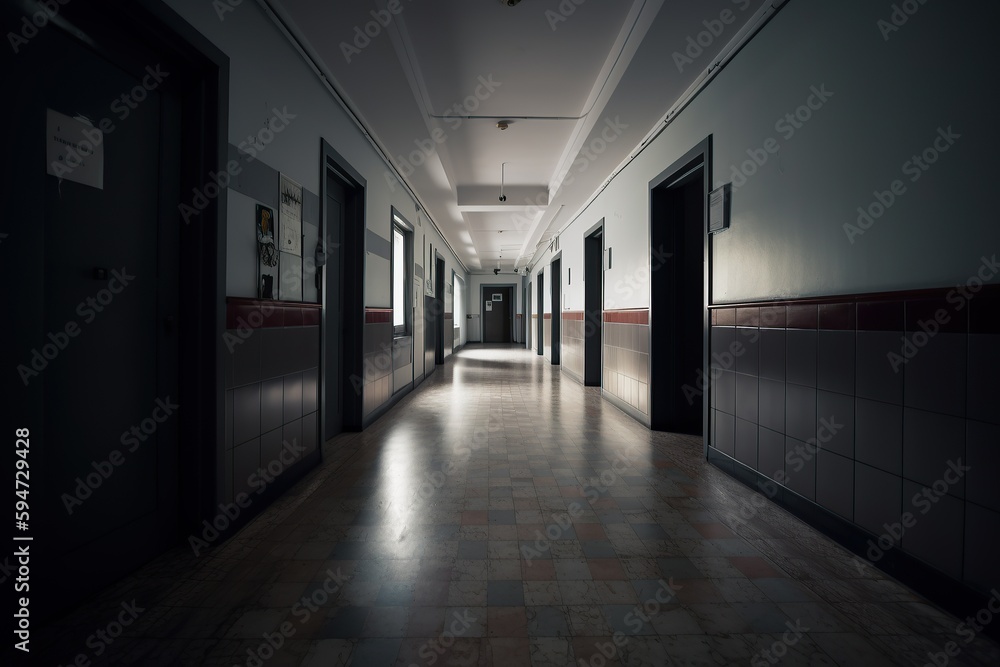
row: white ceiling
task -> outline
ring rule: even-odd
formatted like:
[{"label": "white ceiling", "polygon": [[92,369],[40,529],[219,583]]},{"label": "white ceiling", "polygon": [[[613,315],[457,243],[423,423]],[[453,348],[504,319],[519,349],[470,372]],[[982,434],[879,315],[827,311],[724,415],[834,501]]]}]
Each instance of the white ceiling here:
[{"label": "white ceiling", "polygon": [[[385,11],[387,0],[267,0],[296,37],[318,58],[338,89],[406,179],[461,260],[472,272],[524,267],[543,244],[579,210],[748,21],[767,0],[525,0],[513,8],[497,0],[389,0],[400,9],[385,28],[375,25],[372,12]],[[673,58],[726,9],[735,17],[712,42],[682,73]],[[367,26],[374,37],[348,60],[343,50]],[[499,202],[502,162],[507,202]],[[610,141],[602,151],[580,151],[587,146],[602,148],[601,134]],[[499,131],[497,121],[510,120],[509,130]]]}]

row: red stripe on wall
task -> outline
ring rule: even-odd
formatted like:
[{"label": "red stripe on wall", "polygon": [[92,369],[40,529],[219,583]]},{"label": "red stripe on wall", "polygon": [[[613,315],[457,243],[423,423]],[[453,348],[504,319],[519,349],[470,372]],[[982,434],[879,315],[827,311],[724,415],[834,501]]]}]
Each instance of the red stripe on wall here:
[{"label": "red stripe on wall", "polygon": [[610,323],[634,324],[649,325],[649,309],[631,309],[629,310],[604,311],[604,321]]},{"label": "red stripe on wall", "polygon": [[365,313],[365,324],[370,324],[391,323],[393,310],[389,309],[366,308]]},{"label": "red stripe on wall", "polygon": [[585,313],[582,311],[564,311],[562,315],[564,320],[577,320],[581,321],[585,319]]},{"label": "red stripe on wall", "polygon": [[226,297],[226,328],[231,329],[247,328],[252,329],[304,326],[319,325],[322,306],[318,304],[281,301],[252,299],[237,297]]}]

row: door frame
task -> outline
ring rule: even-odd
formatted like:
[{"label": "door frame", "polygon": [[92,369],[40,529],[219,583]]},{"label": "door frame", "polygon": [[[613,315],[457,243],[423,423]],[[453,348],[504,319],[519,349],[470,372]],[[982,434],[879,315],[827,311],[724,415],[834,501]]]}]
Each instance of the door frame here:
[{"label": "door frame", "polygon": [[530,351],[533,345],[534,339],[532,328],[533,318],[533,289],[534,283],[529,280],[526,287],[524,308],[525,316],[525,348]]},{"label": "door frame", "polygon": [[537,275],[536,281],[538,316],[538,322],[536,330],[537,338],[537,356],[544,356],[544,270],[540,270]]},{"label": "door frame", "polygon": [[[712,288],[711,277],[712,235],[708,233],[709,208],[708,203],[714,177],[712,157],[713,135],[709,135],[689,150],[653,179],[649,181],[647,198],[649,209],[649,219],[648,238],[653,239],[653,202],[654,190],[682,175],[700,161],[703,172],[703,277],[702,322],[703,333],[702,348],[702,369],[709,370],[710,311]],[[702,417],[703,457],[708,458],[708,444],[711,440],[710,423],[710,392],[705,392],[702,403]],[[650,387],[657,379],[653,372],[658,355],[655,345],[650,345]],[[660,322],[655,310],[650,307],[650,337],[653,341]],[[652,243],[650,242],[649,254],[650,266],[655,259],[652,254]],[[651,291],[650,302],[652,307],[652,291],[656,282],[651,281],[650,286]],[[665,314],[664,320],[669,321],[670,314]],[[650,403],[651,412],[653,407],[652,396]]]},{"label": "door frame", "polygon": [[[516,318],[516,312],[515,303],[517,284],[515,283],[494,284],[490,283],[484,283],[480,285],[480,292],[479,303],[481,310],[485,300],[485,296],[487,288],[511,288],[511,330],[510,328],[511,343],[515,342],[514,330]],[[485,313],[481,311],[480,318],[482,323],[481,342],[486,345],[485,336]]]},{"label": "door frame", "polygon": [[[584,251],[584,363],[583,379],[585,386],[603,387],[603,340],[604,276],[604,251],[606,247],[605,218],[602,218],[594,225],[583,233]],[[590,300],[593,295],[593,288],[591,268],[588,262],[587,242],[592,242],[600,233],[601,252],[598,262],[598,267],[600,298],[600,307],[597,313],[597,331],[588,335],[588,331],[591,324]],[[597,346],[596,357],[597,369],[596,373],[597,381],[588,380],[588,371],[594,371],[590,368],[591,358],[595,353],[587,346],[594,344],[595,337]]]},{"label": "door frame", "polygon": [[[178,253],[176,269],[187,285],[199,285],[196,290],[177,288],[175,327],[178,401],[184,406],[176,423],[176,533],[164,538],[179,545],[187,534],[198,532],[202,519],[212,519],[224,489],[225,419],[225,372],[224,363],[227,203],[224,186],[186,225],[180,211],[161,203],[160,224],[175,222],[176,241],[191,251]],[[224,171],[229,157],[229,57],[161,1],[144,0],[128,3],[97,0],[84,4],[60,4],[58,19],[42,29],[62,33],[127,72],[135,74],[129,60],[137,45],[162,57],[164,64],[177,62],[181,69],[168,83],[177,97],[183,124],[177,175],[179,203],[189,204],[192,190],[201,190],[209,181],[209,173]],[[37,220],[41,214],[36,203],[43,200],[44,180],[26,172],[23,178],[5,162],[4,174],[18,195],[8,201],[8,215],[19,221]],[[41,382],[12,393],[8,409],[23,426],[32,426],[33,446],[45,447],[45,407]],[[45,585],[39,587],[40,602],[60,601],[56,604],[37,607],[39,621],[79,602],[62,591],[50,599]],[[37,344],[35,326],[27,324],[13,328],[10,345],[15,350],[25,341],[28,349]],[[38,304],[26,304],[16,289],[9,295],[11,312],[36,314]],[[0,15],[21,18],[21,6],[4,6]],[[23,145],[14,140],[12,155],[18,155]],[[20,252],[33,252],[33,248],[19,247]],[[25,48],[42,48],[37,42]],[[44,331],[44,321],[36,329]]]},{"label": "door frame", "polygon": [[[467,300],[467,287],[463,278],[454,269],[451,271],[452,279],[452,303],[453,329],[456,325],[459,329],[459,341],[457,347],[454,342],[454,331],[452,331],[452,354],[462,348],[461,337],[464,330],[463,322],[467,311],[466,304],[463,303],[461,309],[459,307],[460,302]],[[458,297],[456,286],[460,286],[460,300]],[[461,311],[462,319],[458,318]]]},{"label": "door frame", "polygon": [[[178,527],[198,528],[202,519],[216,515],[218,499],[225,490],[225,382],[224,359],[219,346],[226,329],[227,225],[227,198],[220,193],[201,214],[200,224],[193,223],[184,227],[185,247],[198,247],[200,252],[180,254],[181,270],[191,284],[198,284],[201,289],[183,291],[178,310],[179,358],[192,360],[186,372],[183,360],[179,366],[178,384],[180,395],[186,395],[185,408],[187,418],[181,420],[178,430],[178,453],[183,461],[195,461],[194,465],[181,465],[179,476],[186,468],[192,472],[189,484],[182,485],[178,515]],[[201,75],[188,85],[192,95],[197,96],[199,109],[191,109],[192,99],[185,101],[185,117],[197,120],[203,138],[201,144],[183,148],[181,193],[189,193],[229,159],[229,98],[230,58],[173,10],[157,0],[140,0],[136,3],[107,2],[108,10],[127,19],[139,36],[145,35],[152,44],[174,52],[175,57],[186,58]],[[199,359],[214,359],[214,373],[206,371]],[[198,446],[203,442],[219,443],[215,449]],[[93,7],[77,8],[72,8],[93,12]],[[193,129],[188,136],[198,136]],[[60,7],[65,12],[71,5]]]},{"label": "door frame", "polygon": [[561,319],[563,298],[562,269],[562,251],[560,250],[551,259],[549,264],[551,273],[549,283],[552,318],[550,344],[550,364],[555,365],[561,365]]},{"label": "door frame", "polygon": [[446,260],[441,253],[435,250],[434,259],[435,265],[434,282],[434,294],[435,314],[434,323],[436,335],[435,348],[435,365],[443,365],[445,360],[444,347],[444,324],[445,288],[446,284],[445,273],[447,266]]},{"label": "door frame", "polygon": [[[224,357],[220,350],[226,326],[227,198],[219,193],[191,224],[182,226],[185,247],[198,248],[198,252],[180,253],[180,270],[190,284],[198,284],[200,289],[183,291],[178,303],[178,393],[184,397],[185,416],[178,424],[178,456],[185,464],[178,469],[178,476],[188,471],[178,505],[178,529],[185,532],[198,528],[201,520],[217,513],[216,504],[224,489],[225,387]],[[203,139],[182,147],[180,189],[182,201],[188,192],[204,186],[210,172],[219,170],[228,161],[230,58],[162,2],[143,0],[131,4],[109,1],[102,2],[99,14],[92,3],[87,7],[70,4],[60,6],[60,23],[65,19],[67,32],[75,39],[88,38],[87,46],[108,57],[102,38],[122,29],[132,30],[131,35],[167,56],[187,63],[198,79],[189,82],[183,104],[184,123],[194,122],[186,137]],[[205,364],[196,360],[213,360],[214,371],[205,372]],[[197,446],[202,442],[219,443],[215,448]],[[122,44],[114,35],[107,40],[113,44]],[[58,24],[45,29],[63,28]]]},{"label": "door frame", "polygon": [[[364,302],[364,283],[366,256],[365,211],[367,180],[325,140],[321,138],[320,216],[322,223],[321,238],[325,238],[327,214],[327,177],[332,176],[342,181],[347,189],[353,190],[353,194],[345,204],[345,215],[341,227],[341,265],[343,269],[341,335],[341,369],[342,423],[343,431],[361,431],[363,424],[363,405],[361,393],[356,391],[351,378],[363,378],[363,352],[365,311]],[[320,367],[321,443],[325,441],[327,413],[326,408],[326,356],[331,353],[326,344],[326,331],[329,326],[327,304],[327,290],[323,288],[320,333]],[[326,276],[324,272],[320,283],[325,286]]]}]

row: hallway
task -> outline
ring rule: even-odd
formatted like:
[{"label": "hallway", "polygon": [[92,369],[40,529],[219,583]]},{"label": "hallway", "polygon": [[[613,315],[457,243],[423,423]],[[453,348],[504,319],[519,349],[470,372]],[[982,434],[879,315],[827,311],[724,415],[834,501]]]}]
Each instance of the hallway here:
[{"label": "hallway", "polygon": [[[368,430],[337,437],[324,446],[324,462],[235,537],[197,556],[180,547],[134,573],[40,636],[52,660],[69,665],[82,653],[95,664],[200,665],[587,665],[743,664],[838,665],[923,664],[955,637],[958,622],[704,461],[700,438],[651,432],[529,351],[516,347],[474,346],[463,349]],[[979,637],[947,664],[990,665],[1000,660],[996,644]]]}]

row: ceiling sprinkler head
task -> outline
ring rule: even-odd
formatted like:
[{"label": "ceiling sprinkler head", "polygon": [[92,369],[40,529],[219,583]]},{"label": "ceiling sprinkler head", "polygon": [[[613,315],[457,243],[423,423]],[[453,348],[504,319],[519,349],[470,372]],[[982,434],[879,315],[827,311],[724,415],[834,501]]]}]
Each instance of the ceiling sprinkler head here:
[{"label": "ceiling sprinkler head", "polygon": [[506,120],[500,120],[502,121],[498,121],[496,126],[499,130],[503,131],[508,129],[510,122]]},{"label": "ceiling sprinkler head", "polygon": [[500,0],[501,4],[511,7],[515,6],[519,4],[521,0]]}]

